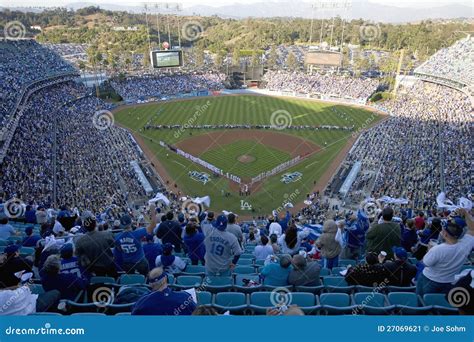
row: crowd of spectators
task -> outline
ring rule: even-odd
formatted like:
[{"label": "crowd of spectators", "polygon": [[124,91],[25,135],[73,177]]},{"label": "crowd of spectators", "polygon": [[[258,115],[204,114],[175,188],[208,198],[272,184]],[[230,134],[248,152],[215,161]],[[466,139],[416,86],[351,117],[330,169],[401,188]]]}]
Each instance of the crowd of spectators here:
[{"label": "crowd of spectators", "polygon": [[33,40],[5,40],[0,42],[0,49],[2,52],[2,61],[0,64],[0,76],[2,80],[0,87],[0,126],[4,125],[6,120],[12,113],[22,93],[32,82],[48,77],[61,74],[74,72],[74,68],[64,60],[60,58],[52,51],[45,48]]},{"label": "crowd of spectators", "polygon": [[[362,161],[362,170],[358,178],[366,177],[366,171],[373,171],[373,182],[360,182],[360,184],[373,184],[373,197],[378,198],[385,195],[391,197],[408,199],[414,208],[425,209],[432,207],[441,188],[442,180],[448,197],[454,199],[465,197],[472,192],[472,166],[474,161],[469,149],[474,123],[472,115],[472,105],[467,95],[450,88],[425,82],[418,81],[411,87],[407,88],[395,99],[383,102],[376,107],[390,114],[389,118],[378,125],[362,133],[356,145],[348,155],[347,161],[351,163],[358,161]],[[356,203],[364,198],[355,198]],[[355,185],[361,180],[356,178]]]},{"label": "crowd of spectators", "polygon": [[264,76],[264,81],[266,81],[266,86],[269,90],[294,92],[302,94],[321,94],[343,98],[347,97],[352,99],[365,100],[378,88],[378,80],[370,79],[357,78],[327,74],[309,74],[301,72],[268,71]]},{"label": "crowd of spectators", "polygon": [[207,72],[200,74],[177,74],[161,76],[154,76],[130,77],[123,81],[115,80],[111,82],[115,90],[126,100],[134,101],[151,97],[156,97],[160,98],[181,93],[187,93],[202,90],[219,90],[224,88],[223,82],[226,78],[224,74]]},{"label": "crowd of spectators", "polygon": [[451,46],[442,49],[437,52],[424,63],[415,69],[415,73],[423,74],[438,78],[456,81],[463,85],[472,86],[474,85],[474,37],[469,36],[458,41]]}]

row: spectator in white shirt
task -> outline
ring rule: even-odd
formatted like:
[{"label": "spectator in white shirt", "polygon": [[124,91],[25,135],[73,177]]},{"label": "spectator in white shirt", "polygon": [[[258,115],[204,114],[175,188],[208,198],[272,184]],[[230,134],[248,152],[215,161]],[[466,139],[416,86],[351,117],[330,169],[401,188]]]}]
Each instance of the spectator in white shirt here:
[{"label": "spectator in white shirt", "polygon": [[261,239],[261,244],[260,244],[255,248],[254,253],[256,260],[265,260],[268,256],[273,254],[273,248],[272,246],[268,244],[269,240],[266,236],[262,236]]},{"label": "spectator in white shirt", "polygon": [[468,225],[468,229],[464,237],[460,238],[463,234],[463,230],[454,220],[450,220],[443,228],[440,234],[443,238],[445,242],[435,246],[429,245],[427,254],[424,256],[423,261],[425,267],[417,282],[417,294],[421,296],[427,293],[448,293],[452,286],[452,284],[455,280],[454,276],[460,272],[462,266],[466,261],[474,246],[474,222],[472,217],[464,210],[460,210],[461,215],[463,215]]},{"label": "spectator in white shirt", "polygon": [[275,234],[278,237],[280,237],[282,233],[282,228],[280,224],[276,222],[272,222],[269,227],[269,235]]}]

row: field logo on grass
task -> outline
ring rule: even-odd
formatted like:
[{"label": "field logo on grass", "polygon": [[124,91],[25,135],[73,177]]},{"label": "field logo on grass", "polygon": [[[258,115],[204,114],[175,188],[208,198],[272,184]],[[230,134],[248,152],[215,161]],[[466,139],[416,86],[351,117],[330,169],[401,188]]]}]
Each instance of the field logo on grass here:
[{"label": "field logo on grass", "polygon": [[110,111],[106,110],[100,110],[95,112],[92,118],[93,124],[94,127],[99,130],[106,130],[110,128],[114,125],[114,117],[112,113]]},{"label": "field logo on grass", "polygon": [[361,40],[366,41],[373,41],[379,38],[381,34],[381,30],[379,25],[377,24],[363,24],[359,29],[360,36]]},{"label": "field logo on grass", "polygon": [[210,181],[210,175],[206,173],[202,172],[194,171],[190,171],[188,174],[190,178],[196,181],[201,182],[205,185],[206,183]]},{"label": "field logo on grass", "polygon": [[292,117],[290,113],[288,111],[284,110],[277,110],[272,113],[270,119],[271,128],[274,129],[279,130],[283,130],[288,128],[291,127],[292,123]]},{"label": "field logo on grass", "polygon": [[180,126],[180,127],[174,134],[174,138],[178,139],[183,134],[185,130],[194,125],[194,124],[201,115],[208,109],[211,104],[211,103],[208,99],[204,105],[199,105],[195,106],[195,110],[192,116],[188,119],[184,125]]},{"label": "field logo on grass", "polygon": [[245,211],[243,210],[248,211],[252,210],[252,205],[247,202],[248,201],[240,200],[241,210],[243,211]]},{"label": "field logo on grass", "polygon": [[298,172],[293,172],[291,173],[287,173],[283,175],[282,174],[281,182],[285,183],[283,184],[288,184],[292,182],[296,182],[296,181],[300,180],[303,175],[302,173]]}]

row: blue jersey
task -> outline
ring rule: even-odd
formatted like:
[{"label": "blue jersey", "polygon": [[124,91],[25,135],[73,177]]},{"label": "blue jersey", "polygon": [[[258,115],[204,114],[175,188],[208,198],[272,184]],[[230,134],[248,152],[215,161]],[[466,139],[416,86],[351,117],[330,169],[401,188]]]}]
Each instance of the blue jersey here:
[{"label": "blue jersey", "polygon": [[132,315],[166,315],[170,316],[185,315],[191,315],[196,307],[196,305],[189,293],[185,292],[186,291],[175,292],[168,288],[162,291],[156,291],[142,297],[137,301],[132,311]]},{"label": "blue jersey", "polygon": [[74,274],[78,277],[82,277],[82,269],[79,265],[78,258],[76,257],[73,257],[65,259],[61,259],[61,264],[60,273],[63,274]]},{"label": "blue jersey", "polygon": [[117,250],[121,257],[122,263],[136,263],[144,258],[144,253],[143,248],[141,243],[141,239],[147,235],[147,231],[144,227],[133,231],[125,231],[120,234],[116,237],[115,243]]}]

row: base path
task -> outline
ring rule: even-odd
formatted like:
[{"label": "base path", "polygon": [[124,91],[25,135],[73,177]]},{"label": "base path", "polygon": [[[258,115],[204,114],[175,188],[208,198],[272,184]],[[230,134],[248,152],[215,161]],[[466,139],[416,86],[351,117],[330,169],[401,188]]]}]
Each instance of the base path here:
[{"label": "base path", "polygon": [[263,130],[231,130],[211,132],[186,139],[177,143],[176,146],[180,149],[196,157],[209,150],[238,141],[247,140],[254,141],[278,150],[289,153],[293,157],[300,156],[303,158],[321,150],[321,147],[309,141],[303,139],[299,137],[275,131]]}]

